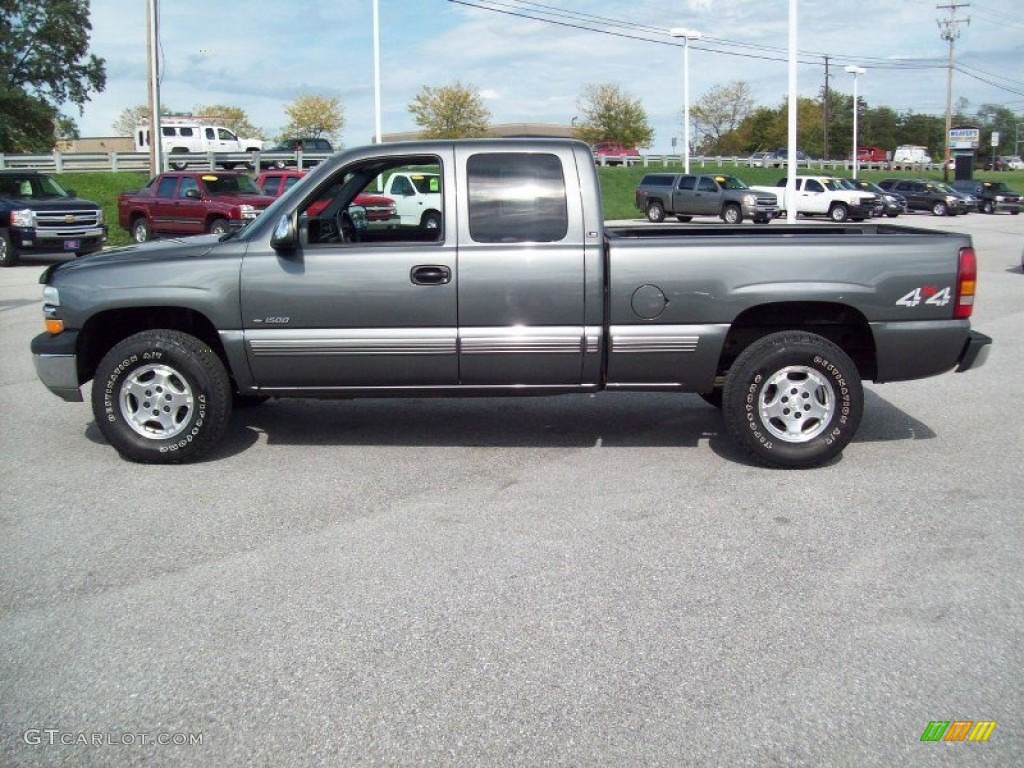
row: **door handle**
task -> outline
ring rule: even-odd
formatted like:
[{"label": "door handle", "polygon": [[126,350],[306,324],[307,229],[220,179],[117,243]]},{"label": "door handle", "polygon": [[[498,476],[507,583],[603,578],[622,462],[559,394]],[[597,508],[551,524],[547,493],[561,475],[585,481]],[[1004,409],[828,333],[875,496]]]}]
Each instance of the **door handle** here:
[{"label": "door handle", "polygon": [[451,280],[451,271],[449,267],[441,265],[420,265],[412,268],[410,275],[411,280],[414,284],[423,285],[441,285],[448,284]]}]

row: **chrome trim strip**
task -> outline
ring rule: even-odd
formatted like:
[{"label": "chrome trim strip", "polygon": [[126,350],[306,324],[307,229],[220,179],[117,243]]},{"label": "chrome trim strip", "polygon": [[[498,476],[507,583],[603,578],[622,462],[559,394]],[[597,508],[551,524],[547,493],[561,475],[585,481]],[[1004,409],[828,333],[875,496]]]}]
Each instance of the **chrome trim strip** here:
[{"label": "chrome trim strip", "polygon": [[456,329],[362,329],[346,330],[290,329],[282,328],[251,330],[244,331],[250,352],[256,357],[357,355],[361,356],[382,355],[455,355],[457,350]]},{"label": "chrome trim strip", "polygon": [[691,353],[696,352],[701,335],[693,334],[693,326],[666,326],[612,326],[610,329],[612,353]]},{"label": "chrome trim strip", "polygon": [[603,329],[599,326],[589,326],[584,329],[585,335],[585,352],[588,354],[595,354],[600,352],[600,346],[603,335]]},{"label": "chrome trim strip", "polygon": [[465,328],[459,330],[459,345],[461,354],[467,355],[482,354],[580,354],[583,349],[583,327],[541,327],[515,326],[507,328],[501,327]]}]

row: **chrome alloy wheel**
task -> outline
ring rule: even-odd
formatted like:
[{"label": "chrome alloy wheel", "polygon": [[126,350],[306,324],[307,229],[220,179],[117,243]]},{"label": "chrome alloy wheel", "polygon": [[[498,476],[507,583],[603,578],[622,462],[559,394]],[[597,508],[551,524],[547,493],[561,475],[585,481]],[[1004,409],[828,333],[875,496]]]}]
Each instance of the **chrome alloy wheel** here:
[{"label": "chrome alloy wheel", "polygon": [[194,397],[190,386],[181,374],[169,366],[156,364],[143,366],[132,372],[122,385],[119,400],[121,410],[125,420],[132,430],[144,437],[151,439],[166,439],[178,435],[188,424],[194,408]]},{"label": "chrome alloy wheel", "polygon": [[761,388],[758,397],[758,407],[765,427],[778,439],[792,443],[805,443],[817,437],[829,426],[836,404],[836,397],[831,383],[816,369],[804,366],[789,366],[778,371],[769,378]]}]

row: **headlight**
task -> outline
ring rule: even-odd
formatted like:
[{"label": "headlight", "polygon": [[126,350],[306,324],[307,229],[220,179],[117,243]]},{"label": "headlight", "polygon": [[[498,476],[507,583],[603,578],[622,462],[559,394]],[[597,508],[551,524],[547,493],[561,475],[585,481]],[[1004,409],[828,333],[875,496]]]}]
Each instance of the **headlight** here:
[{"label": "headlight", "polygon": [[244,219],[253,219],[257,217],[257,212],[255,208],[251,205],[243,204],[239,206],[240,213],[240,217]]},{"label": "headlight", "polygon": [[60,306],[59,291],[55,286],[48,285],[43,288],[43,299],[44,305],[53,306],[55,307]]},{"label": "headlight", "polygon": [[887,203],[895,204],[897,202],[895,198],[893,196],[889,195],[885,195],[884,198]]},{"label": "headlight", "polygon": [[756,195],[752,194],[745,194],[742,199],[743,203],[748,206],[755,206],[757,201]]},{"label": "headlight", "polygon": [[101,209],[97,211],[97,220],[96,220],[98,225],[102,225],[104,220],[104,213],[102,209]]},{"label": "headlight", "polygon": [[1006,201],[1005,200],[1005,196],[1000,195],[996,195],[998,196],[995,196],[995,201],[1000,202]]},{"label": "headlight", "polygon": [[950,195],[945,198],[948,203],[952,203],[957,201],[957,197],[955,196]]},{"label": "headlight", "polygon": [[18,227],[27,227],[31,228],[36,226],[36,216],[35,212],[29,209],[21,209],[10,212],[11,224]]}]

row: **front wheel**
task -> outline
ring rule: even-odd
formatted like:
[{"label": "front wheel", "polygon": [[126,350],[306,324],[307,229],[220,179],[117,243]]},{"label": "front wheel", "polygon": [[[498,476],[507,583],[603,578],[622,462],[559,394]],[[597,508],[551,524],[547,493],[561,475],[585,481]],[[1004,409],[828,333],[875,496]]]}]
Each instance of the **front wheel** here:
[{"label": "front wheel", "polygon": [[723,415],[728,430],[743,448],[760,462],[769,466],[799,468],[821,465],[839,455],[856,433],[863,411],[863,390],[856,366],[840,348],[823,337],[805,332],[787,331],[765,336],[745,349],[730,368],[723,394]]},{"label": "front wheel", "polygon": [[0,231],[0,268],[8,267],[12,267],[16,265],[18,261],[18,255],[9,236],[6,231]]},{"label": "front wheel", "polygon": [[662,204],[657,201],[650,201],[646,207],[646,215],[650,222],[659,223],[665,220],[665,210]]},{"label": "front wheel", "polygon": [[151,239],[152,233],[148,220],[144,217],[138,217],[132,222],[131,229],[132,239],[137,243],[143,243]]},{"label": "front wheel", "polygon": [[948,215],[948,207],[944,202],[938,201],[933,204],[932,211],[933,215],[938,216],[944,216]]},{"label": "front wheel", "polygon": [[222,236],[230,232],[230,226],[227,220],[221,218],[213,220],[209,225],[208,231],[210,234],[214,234],[218,236]]},{"label": "front wheel", "polygon": [[429,230],[433,231],[440,230],[441,226],[441,217],[439,213],[435,211],[429,211],[424,214],[421,220],[421,228],[425,230]]},{"label": "front wheel", "polygon": [[843,203],[837,203],[832,206],[829,211],[829,216],[831,220],[837,223],[841,223],[847,220],[849,215],[848,208]]},{"label": "front wheel", "polygon": [[740,224],[743,220],[742,212],[739,206],[735,205],[728,205],[723,209],[722,216],[723,221],[728,224]]},{"label": "front wheel", "polygon": [[157,329],[135,334],[115,345],[104,357],[96,369],[92,390],[92,408],[98,427],[114,448],[126,459],[143,463],[180,463],[195,460],[215,446],[223,437],[231,411],[232,388],[223,363],[209,345],[190,335],[173,330]]},{"label": "front wheel", "polygon": [[984,201],[981,206],[981,212],[988,215],[994,214],[994,203],[991,201]]}]

